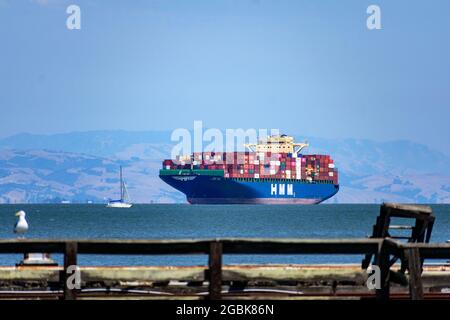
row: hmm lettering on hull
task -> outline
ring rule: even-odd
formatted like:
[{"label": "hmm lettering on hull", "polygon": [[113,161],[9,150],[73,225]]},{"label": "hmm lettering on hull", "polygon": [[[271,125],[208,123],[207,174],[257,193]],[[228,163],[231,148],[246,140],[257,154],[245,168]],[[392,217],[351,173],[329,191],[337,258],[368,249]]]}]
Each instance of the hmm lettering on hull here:
[{"label": "hmm lettering on hull", "polygon": [[293,184],[271,184],[271,195],[276,195],[274,196],[281,195],[295,196],[295,194],[293,188]]}]

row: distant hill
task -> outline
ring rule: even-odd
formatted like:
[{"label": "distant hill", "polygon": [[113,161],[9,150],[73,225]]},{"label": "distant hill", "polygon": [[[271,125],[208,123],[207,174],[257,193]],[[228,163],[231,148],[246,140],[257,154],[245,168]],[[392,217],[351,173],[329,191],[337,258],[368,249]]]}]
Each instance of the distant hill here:
[{"label": "distant hill", "polygon": [[[47,202],[65,200],[80,202],[90,201],[104,202],[106,198],[118,196],[118,168],[120,164],[125,165],[125,173],[133,200],[137,202],[185,202],[185,196],[163,183],[157,176],[162,159],[169,157],[172,144],[170,140],[170,132],[158,131],[132,132],[124,131],[92,131],[50,135],[19,134],[0,140],[0,203],[11,202]],[[329,202],[350,203],[378,203],[382,201],[416,202],[423,203],[450,203],[450,157],[421,144],[405,141],[378,142],[369,140],[347,139],[330,139],[306,137],[312,146],[304,152],[331,154],[339,168],[341,189]],[[303,136],[295,136],[298,141],[305,140]]]},{"label": "distant hill", "polygon": [[155,144],[170,142],[170,131],[122,131],[118,130],[116,131],[96,131],[76,132],[48,135],[23,133],[0,139],[0,149],[31,150],[37,150],[42,149],[56,151],[61,151],[94,155],[99,156],[112,156],[120,152],[133,145],[145,143]]},{"label": "distant hill", "polygon": [[120,197],[119,188],[119,166],[123,165],[125,169],[125,176],[132,201],[143,203],[156,202],[170,203],[175,202],[181,202],[185,199],[182,194],[177,193],[159,179],[157,175],[160,165],[155,161],[151,162],[137,159],[125,160],[117,158],[109,159],[81,154],[58,151],[32,150],[0,150],[0,203],[51,203],[65,201],[81,203],[91,202],[98,203],[104,203],[107,199]]}]

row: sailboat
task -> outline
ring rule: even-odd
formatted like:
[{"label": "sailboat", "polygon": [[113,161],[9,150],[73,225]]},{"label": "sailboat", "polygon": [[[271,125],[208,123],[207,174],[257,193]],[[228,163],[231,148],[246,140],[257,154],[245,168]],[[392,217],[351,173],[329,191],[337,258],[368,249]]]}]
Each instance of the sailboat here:
[{"label": "sailboat", "polygon": [[120,193],[121,197],[120,200],[110,200],[107,205],[108,208],[128,208],[132,207],[132,203],[130,203],[127,187],[125,182],[123,178],[122,167],[121,165],[120,167]]}]

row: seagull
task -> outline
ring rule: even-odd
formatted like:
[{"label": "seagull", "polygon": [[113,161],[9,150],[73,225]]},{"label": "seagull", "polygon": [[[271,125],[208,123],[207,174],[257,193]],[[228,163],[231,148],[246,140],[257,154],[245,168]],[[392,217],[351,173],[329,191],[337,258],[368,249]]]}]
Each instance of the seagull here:
[{"label": "seagull", "polygon": [[19,217],[19,219],[16,223],[14,227],[14,233],[21,234],[23,234],[27,232],[28,228],[28,224],[25,218],[26,214],[23,210],[19,210],[15,215]]}]

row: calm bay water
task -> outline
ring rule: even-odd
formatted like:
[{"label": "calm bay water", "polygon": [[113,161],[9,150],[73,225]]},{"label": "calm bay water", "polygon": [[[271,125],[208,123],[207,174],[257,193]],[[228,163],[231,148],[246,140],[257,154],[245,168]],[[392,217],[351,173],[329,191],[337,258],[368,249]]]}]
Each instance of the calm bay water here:
[{"label": "calm bay water", "polygon": [[[379,205],[344,205],[288,206],[204,205],[199,206],[187,205],[153,205],[135,205],[129,209],[109,209],[101,205],[0,205],[0,239],[17,238],[12,231],[16,220],[14,213],[21,209],[26,211],[30,228],[26,238],[71,238],[104,239],[109,238],[132,239],[177,239],[231,237],[309,238],[364,238],[372,232],[372,227],[379,212]],[[176,265],[205,264],[207,260],[205,256],[114,256],[80,255],[80,265]],[[314,263],[361,262],[362,256],[346,256],[274,255],[270,256],[256,255],[248,256],[234,255],[224,257],[224,263]],[[445,242],[450,236],[450,205],[432,205],[436,220],[431,242]],[[0,255],[0,265],[12,265],[21,260],[21,255]],[[55,255],[55,259],[60,262],[62,257]],[[402,224],[398,221],[392,222],[396,224]]]}]

